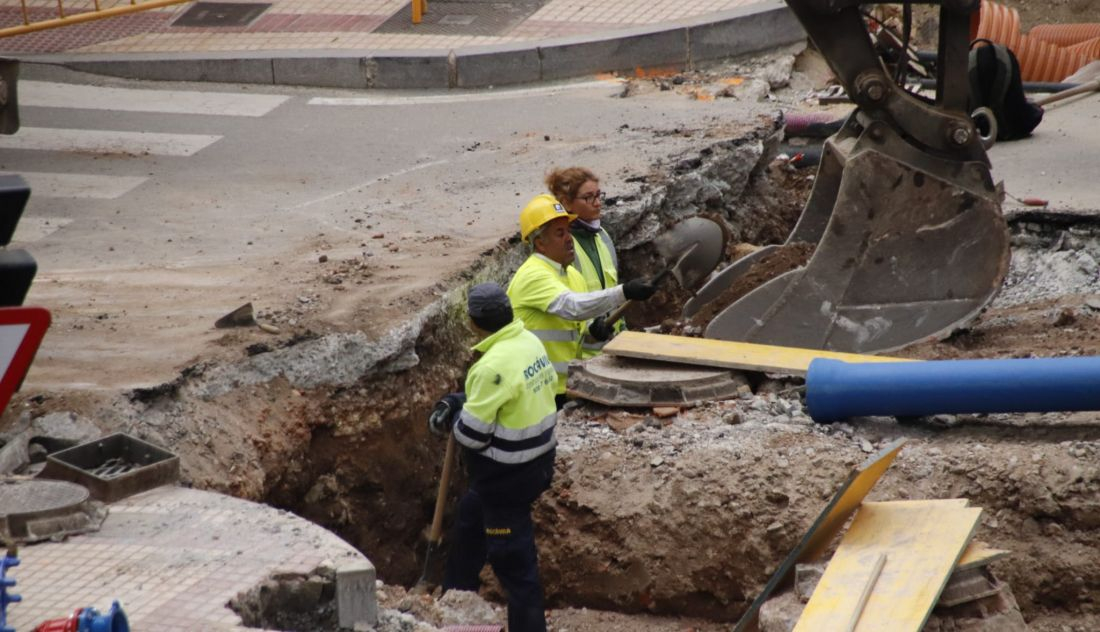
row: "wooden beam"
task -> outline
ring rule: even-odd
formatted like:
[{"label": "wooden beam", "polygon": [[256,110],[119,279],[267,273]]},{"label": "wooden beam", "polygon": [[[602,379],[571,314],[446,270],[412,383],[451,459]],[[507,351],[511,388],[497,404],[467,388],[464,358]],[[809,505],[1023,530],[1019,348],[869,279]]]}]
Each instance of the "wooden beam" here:
[{"label": "wooden beam", "polygon": [[805,375],[811,361],[817,358],[837,359],[847,362],[904,362],[912,360],[902,358],[833,352],[818,350],[706,339],[629,331],[625,331],[614,338],[604,348],[604,353],[617,356],[752,371],[796,375]]}]

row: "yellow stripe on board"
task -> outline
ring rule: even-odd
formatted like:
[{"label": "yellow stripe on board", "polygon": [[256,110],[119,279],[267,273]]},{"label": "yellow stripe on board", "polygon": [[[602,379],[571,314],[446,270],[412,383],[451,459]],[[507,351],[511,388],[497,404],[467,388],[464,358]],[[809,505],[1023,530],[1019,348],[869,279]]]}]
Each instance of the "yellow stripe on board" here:
[{"label": "yellow stripe on board", "polygon": [[[973,535],[982,512],[981,508],[968,508],[953,500],[931,501],[885,502],[864,502],[843,538],[797,623],[794,632],[814,632],[851,629],[857,632],[920,632]],[[862,588],[868,584],[876,563],[883,555],[887,558],[864,604],[861,608]]]},{"label": "yellow stripe on board", "polygon": [[605,353],[617,356],[744,370],[799,375],[805,375],[811,361],[817,358],[833,359],[855,363],[886,362],[905,362],[914,360],[894,357],[866,355],[797,348],[629,331],[625,331],[613,339],[603,348]]}]

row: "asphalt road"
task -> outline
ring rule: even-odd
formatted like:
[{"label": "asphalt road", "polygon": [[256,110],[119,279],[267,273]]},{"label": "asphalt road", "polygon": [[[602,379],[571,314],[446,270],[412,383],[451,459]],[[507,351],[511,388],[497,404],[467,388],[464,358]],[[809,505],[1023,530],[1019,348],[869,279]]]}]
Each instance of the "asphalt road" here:
[{"label": "asphalt road", "polygon": [[[428,299],[439,283],[473,261],[482,250],[516,231],[521,204],[542,190],[542,176],[551,165],[585,164],[604,176],[603,189],[613,194],[626,177],[647,173],[662,161],[703,142],[696,131],[775,110],[775,106],[731,100],[701,101],[673,92],[653,92],[624,100],[618,80],[595,80],[504,91],[429,93],[390,93],[197,84],[152,84],[100,78],[46,67],[25,66],[21,86],[21,133],[0,141],[0,171],[26,173],[34,192],[15,239],[38,259],[41,271],[27,301],[51,308],[55,321],[27,381],[31,387],[110,389],[153,384],[172,379],[179,368],[231,344],[212,321],[248,300],[262,313],[308,309],[306,320],[332,329],[384,331]],[[317,262],[322,254],[334,261],[368,260],[370,270],[345,292],[332,293]]]}]

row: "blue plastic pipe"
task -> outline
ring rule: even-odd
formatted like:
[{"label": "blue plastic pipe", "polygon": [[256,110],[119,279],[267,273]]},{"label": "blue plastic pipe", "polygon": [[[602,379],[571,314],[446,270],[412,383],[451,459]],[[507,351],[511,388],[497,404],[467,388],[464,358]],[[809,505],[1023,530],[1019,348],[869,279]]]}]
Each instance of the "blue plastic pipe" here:
[{"label": "blue plastic pipe", "polygon": [[807,376],[807,403],[810,415],[817,422],[828,423],[855,416],[921,416],[939,414],[1036,412],[1100,410],[1100,356],[1044,359],[969,360],[886,363],[850,363],[827,359],[816,359],[811,362]]}]

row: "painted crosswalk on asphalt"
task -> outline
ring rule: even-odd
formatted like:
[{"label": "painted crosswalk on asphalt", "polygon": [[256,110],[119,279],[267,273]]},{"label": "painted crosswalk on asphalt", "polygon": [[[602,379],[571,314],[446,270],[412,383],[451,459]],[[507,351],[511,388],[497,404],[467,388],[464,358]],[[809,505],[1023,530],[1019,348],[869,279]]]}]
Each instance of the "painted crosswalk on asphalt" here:
[{"label": "painted crosswalk on asphalt", "polygon": [[[269,113],[291,98],[285,95],[127,88],[29,80],[19,82],[20,107],[39,107],[105,111],[119,113],[146,113],[186,116],[260,117]],[[156,156],[191,157],[222,139],[222,135],[210,134],[174,133],[167,131],[131,131],[34,126],[23,126],[15,135],[0,136],[0,149],[54,152],[95,156]],[[116,199],[133,190],[149,179],[148,175],[104,175],[89,173],[21,172],[31,185],[35,197],[105,199]],[[65,117],[54,114],[48,120],[65,121]],[[174,119],[165,119],[167,127]]]},{"label": "painted crosswalk on asphalt", "polygon": [[145,182],[149,178],[142,176],[112,176],[102,175],[19,171],[18,173],[29,183],[35,197],[71,198],[106,199],[117,199]]},{"label": "painted crosswalk on asphalt", "polygon": [[289,99],[289,96],[280,95],[123,88],[25,80],[19,82],[19,101],[22,106],[52,107],[134,112],[252,117],[264,116]]},{"label": "painted crosswalk on asphalt", "polygon": [[192,134],[174,134],[154,132],[133,132],[110,130],[23,127],[14,135],[0,137],[0,148],[31,150],[40,150],[112,155],[132,155],[191,156],[222,138],[220,135]]}]

